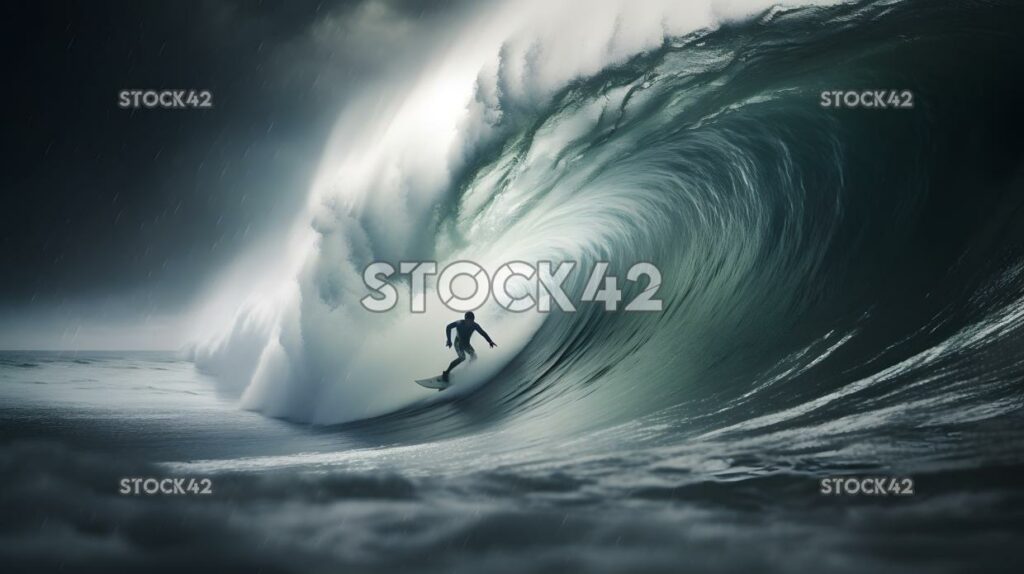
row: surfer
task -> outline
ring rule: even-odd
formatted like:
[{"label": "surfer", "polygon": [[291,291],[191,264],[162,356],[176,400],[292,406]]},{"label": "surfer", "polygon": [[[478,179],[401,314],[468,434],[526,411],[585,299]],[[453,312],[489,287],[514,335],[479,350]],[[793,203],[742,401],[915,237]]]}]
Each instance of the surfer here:
[{"label": "surfer", "polygon": [[453,343],[451,337],[452,329],[456,331],[455,347],[458,357],[450,363],[449,367],[442,374],[442,380],[448,383],[450,371],[465,360],[467,353],[472,361],[477,356],[470,342],[473,332],[479,332],[486,340],[492,349],[496,345],[485,331],[475,321],[475,315],[471,311],[465,313],[463,320],[454,321],[446,326],[446,347],[451,348]]}]

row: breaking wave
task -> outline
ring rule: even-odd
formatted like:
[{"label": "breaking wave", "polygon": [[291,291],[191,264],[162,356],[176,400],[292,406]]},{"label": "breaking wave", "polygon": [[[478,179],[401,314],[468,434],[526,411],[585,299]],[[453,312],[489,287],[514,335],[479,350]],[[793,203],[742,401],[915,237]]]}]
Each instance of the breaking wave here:
[{"label": "breaking wave", "polygon": [[[800,425],[848,428],[898,417],[924,424],[985,418],[1017,408],[1013,397],[1024,370],[1024,237],[1021,86],[1013,76],[1024,59],[1016,35],[1020,8],[999,3],[858,2],[829,6],[670,2],[641,13],[620,2],[492,7],[405,92],[371,94],[342,118],[310,199],[312,225],[282,297],[247,306],[227,333],[194,349],[196,364],[228,381],[246,406],[271,416],[324,424],[361,421],[433,436],[511,421],[551,430],[597,428],[674,406],[694,428],[709,432]],[[640,288],[622,279],[633,262],[652,261],[662,272],[663,313],[607,313],[598,305],[580,304],[577,312],[508,314],[491,301],[476,314],[499,345],[462,371],[455,387],[435,397],[410,381],[440,372],[451,358],[443,346],[443,326],[456,316],[435,304],[424,314],[411,314],[404,300],[393,313],[374,314],[362,310],[362,270],[369,262],[476,260],[491,272],[507,261],[575,261],[582,271],[608,260],[629,301]],[[916,97],[913,110],[828,109],[818,104],[823,89],[910,89]],[[588,274],[575,273],[566,284],[577,302]]]}]

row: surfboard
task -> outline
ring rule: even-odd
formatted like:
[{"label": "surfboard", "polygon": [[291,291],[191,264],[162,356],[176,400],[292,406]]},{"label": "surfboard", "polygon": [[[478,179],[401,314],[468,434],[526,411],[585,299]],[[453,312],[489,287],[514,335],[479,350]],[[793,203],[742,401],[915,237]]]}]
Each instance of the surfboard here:
[{"label": "surfboard", "polygon": [[442,390],[450,386],[450,382],[443,381],[440,375],[429,378],[414,381],[422,387],[433,389]]}]

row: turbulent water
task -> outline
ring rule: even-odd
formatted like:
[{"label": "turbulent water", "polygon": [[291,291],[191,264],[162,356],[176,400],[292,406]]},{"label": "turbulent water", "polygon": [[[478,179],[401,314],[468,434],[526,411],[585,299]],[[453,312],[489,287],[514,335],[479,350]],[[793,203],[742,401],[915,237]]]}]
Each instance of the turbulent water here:
[{"label": "turbulent water", "polygon": [[[1006,559],[1020,540],[1021,384],[1024,373],[1024,144],[1022,11],[1014,2],[864,2],[772,9],[745,17],[654,19],[655,42],[640,21],[599,6],[584,37],[558,33],[564,15],[554,9],[549,30],[526,36],[517,27],[467,44],[478,51],[437,64],[457,87],[440,92],[458,113],[423,126],[422,102],[440,106],[430,73],[381,125],[361,125],[328,152],[313,208],[314,240],[299,254],[295,287],[280,299],[248,307],[228,333],[192,350],[198,373],[173,360],[182,378],[218,389],[220,400],[289,421],[327,425],[307,428],[240,412],[193,445],[153,450],[148,422],[125,422],[129,407],[82,407],[79,419],[149,429],[134,439],[114,440],[163,472],[214,475],[226,489],[214,502],[150,503],[152,513],[208,528],[230,542],[216,552],[218,563],[291,571],[410,568],[443,571],[603,570],[884,571],[915,567],[961,571],[1010,569]],[[451,312],[368,314],[358,308],[365,263],[419,259],[476,260],[491,270],[508,260],[573,260],[584,270],[604,260],[620,278],[635,261],[653,262],[663,272],[661,313],[608,313],[596,305],[580,305],[578,312],[510,316],[491,304],[477,314],[497,343],[444,394],[429,394],[409,381],[438,372],[449,359],[440,344]],[[918,491],[912,497],[825,497],[817,493],[819,478],[844,475],[913,477]],[[822,90],[899,89],[914,92],[913,110],[829,109],[818,105]],[[138,518],[122,499],[100,512],[100,537]],[[20,398],[8,421],[50,420],[52,411]],[[22,383],[35,358],[11,358],[2,373]],[[101,462],[81,457],[74,464],[97,474],[90,497],[103,500]],[[165,526],[185,549],[206,548],[190,529]],[[133,565],[162,554],[129,535],[126,547],[143,548]],[[20,446],[5,463],[12,467],[40,458]],[[224,436],[272,435],[263,446]],[[123,548],[111,547],[100,563],[117,564]],[[587,276],[574,275],[569,291],[579,296]]]}]

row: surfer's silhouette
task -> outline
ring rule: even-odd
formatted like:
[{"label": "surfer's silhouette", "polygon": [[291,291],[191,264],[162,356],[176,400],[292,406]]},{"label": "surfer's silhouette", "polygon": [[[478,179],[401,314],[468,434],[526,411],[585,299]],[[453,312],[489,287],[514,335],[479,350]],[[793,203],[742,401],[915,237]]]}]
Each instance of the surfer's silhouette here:
[{"label": "surfer's silhouette", "polygon": [[456,331],[455,347],[458,357],[450,363],[448,367],[442,374],[442,380],[448,383],[450,371],[465,360],[467,353],[472,361],[476,358],[476,353],[470,343],[471,338],[474,332],[479,332],[486,340],[492,349],[496,345],[485,331],[475,321],[475,315],[472,311],[465,313],[463,320],[454,321],[446,326],[446,347],[451,348],[453,344],[451,337],[452,329]]}]

